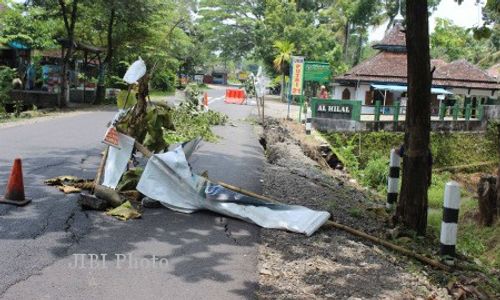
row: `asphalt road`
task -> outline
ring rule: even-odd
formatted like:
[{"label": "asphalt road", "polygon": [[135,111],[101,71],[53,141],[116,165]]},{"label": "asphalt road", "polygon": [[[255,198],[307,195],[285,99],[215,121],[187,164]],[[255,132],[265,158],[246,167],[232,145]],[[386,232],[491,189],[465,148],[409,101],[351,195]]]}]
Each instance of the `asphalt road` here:
[{"label": "asphalt road", "polygon": [[[103,145],[101,141],[107,123],[114,114],[111,110],[56,118],[29,124],[0,129],[0,194],[3,194],[13,159],[18,156],[23,158],[24,178],[27,195],[34,201],[26,207],[0,206],[0,298],[5,299],[226,299],[253,298],[257,279],[257,259],[258,227],[207,212],[186,215],[172,212],[166,209],[146,209],[142,219],[122,222],[93,211],[83,211],[76,205],[77,195],[65,196],[53,188],[42,185],[44,179],[65,174],[93,178],[96,171]],[[253,112],[253,107],[223,104],[224,89],[214,88],[209,93],[210,107],[227,113],[235,125],[216,128],[216,133],[222,137],[218,144],[203,143],[191,160],[195,171],[208,170],[210,177],[259,192],[263,154],[251,125],[244,119]]]}]

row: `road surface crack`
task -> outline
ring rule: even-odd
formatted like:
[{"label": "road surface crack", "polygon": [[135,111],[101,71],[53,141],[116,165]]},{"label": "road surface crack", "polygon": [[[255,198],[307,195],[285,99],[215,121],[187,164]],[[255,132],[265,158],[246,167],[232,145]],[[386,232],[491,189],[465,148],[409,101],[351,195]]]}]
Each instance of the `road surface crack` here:
[{"label": "road surface crack", "polygon": [[224,231],[227,237],[233,241],[236,245],[240,245],[239,244],[237,240],[232,234],[231,230],[229,229],[229,225],[227,222],[224,226]]},{"label": "road surface crack", "polygon": [[42,226],[41,229],[32,236],[32,239],[36,239],[42,235],[46,232],[49,225],[49,220],[50,220],[52,216],[52,212],[54,210],[51,210],[51,212],[46,216],[45,221]]},{"label": "road surface crack", "polygon": [[62,160],[64,161],[56,162],[58,163],[48,164],[36,167],[30,170],[30,172],[33,172],[38,171],[44,169],[56,167],[64,165],[66,162],[66,160]]},{"label": "road surface crack", "polygon": [[68,249],[72,247],[75,243],[78,244],[80,240],[80,238],[72,228],[72,224],[73,224],[76,213],[76,210],[73,210],[70,214],[66,220],[64,224],[64,228],[65,232],[69,233],[72,241]]}]

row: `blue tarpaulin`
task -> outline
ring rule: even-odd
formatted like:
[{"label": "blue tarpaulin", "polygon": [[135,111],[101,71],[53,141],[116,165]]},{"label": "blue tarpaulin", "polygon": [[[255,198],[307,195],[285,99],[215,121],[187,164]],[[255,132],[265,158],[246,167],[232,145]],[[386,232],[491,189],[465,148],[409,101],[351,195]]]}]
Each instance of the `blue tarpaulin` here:
[{"label": "blue tarpaulin", "polygon": [[30,48],[29,46],[24,43],[20,41],[12,41],[8,42],[8,44],[11,48],[19,50],[29,50]]},{"label": "blue tarpaulin", "polygon": [[[376,90],[384,90],[398,92],[406,92],[407,90],[407,86],[395,85],[386,85],[372,84],[371,87],[372,87]],[[443,95],[451,95],[454,94],[442,88],[431,88],[431,92],[432,94]]]}]

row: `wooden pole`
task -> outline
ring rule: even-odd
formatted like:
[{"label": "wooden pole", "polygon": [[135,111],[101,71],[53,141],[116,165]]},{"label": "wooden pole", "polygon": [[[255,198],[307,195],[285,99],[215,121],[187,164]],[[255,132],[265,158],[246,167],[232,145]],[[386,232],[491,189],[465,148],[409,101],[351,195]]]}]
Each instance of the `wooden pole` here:
[{"label": "wooden pole", "polygon": [[99,185],[101,180],[102,174],[104,170],[110,146],[106,146],[103,156],[100,162],[94,183],[94,186]]},{"label": "wooden pole", "polygon": [[[437,261],[414,252],[384,240],[367,234],[363,232],[342,224],[330,220],[325,223],[324,226],[337,228],[343,230],[356,236],[364,238],[381,245],[392,250],[394,250],[403,254],[414,258],[422,262],[430,265],[436,268],[449,272],[451,271],[451,268]],[[267,201],[275,203],[282,203],[269,197],[257,194],[239,187],[233,186],[229,184],[221,182],[213,182],[226,188],[245,195]]]}]

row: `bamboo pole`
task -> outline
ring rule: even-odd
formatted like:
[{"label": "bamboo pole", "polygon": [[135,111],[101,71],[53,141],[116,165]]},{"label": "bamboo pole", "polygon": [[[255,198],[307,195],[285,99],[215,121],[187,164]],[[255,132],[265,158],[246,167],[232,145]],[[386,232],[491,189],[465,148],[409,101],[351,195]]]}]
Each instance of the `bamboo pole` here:
[{"label": "bamboo pole", "polygon": [[499,162],[495,161],[488,161],[490,162],[485,162],[473,164],[463,165],[453,166],[438,168],[434,169],[435,172],[451,171],[456,170],[471,168],[485,166],[496,164]]},{"label": "bamboo pole", "polygon": [[96,177],[94,182],[94,186],[99,185],[102,177],[102,174],[104,170],[105,166],[105,162],[106,162],[110,146],[107,146],[101,159],[100,164],[97,171]]},{"label": "bamboo pole", "polygon": [[[390,249],[401,253],[407,256],[412,257],[424,263],[447,272],[451,271],[450,267],[443,264],[436,260],[424,256],[379,238],[367,234],[363,232],[342,224],[329,220],[324,224],[327,226],[343,230],[353,235],[364,238],[378,244]],[[281,203],[281,202],[269,197],[257,194],[239,187],[234,186],[223,182],[211,181],[214,183],[236,192],[249,196],[274,203]],[[145,147],[139,143],[135,142],[135,148],[146,157],[150,157],[154,154]],[[175,173],[171,168],[166,169]]]},{"label": "bamboo pole", "polygon": [[[414,258],[422,262],[447,272],[451,271],[450,267],[443,264],[438,261],[424,256],[394,244],[382,239],[369,235],[363,232],[342,224],[329,220],[324,225],[332,227],[343,230],[353,235],[367,239],[375,243],[382,245],[387,248],[394,250],[403,254]],[[218,184],[226,188],[240,193],[249,196],[268,201],[275,203],[281,203],[274,199],[248,191],[239,187],[233,186],[226,183],[220,182],[215,182]]]}]

